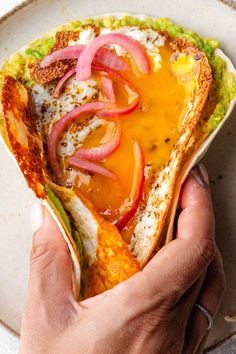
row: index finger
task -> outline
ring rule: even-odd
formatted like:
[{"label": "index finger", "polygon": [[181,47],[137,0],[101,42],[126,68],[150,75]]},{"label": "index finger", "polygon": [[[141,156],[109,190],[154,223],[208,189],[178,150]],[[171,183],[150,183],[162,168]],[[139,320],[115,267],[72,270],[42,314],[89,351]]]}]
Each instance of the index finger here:
[{"label": "index finger", "polygon": [[[206,171],[202,164],[195,167],[186,181],[182,189],[180,197],[180,206],[182,210],[178,222],[177,233],[177,237],[180,238],[192,239],[197,240],[195,239],[209,238],[214,239],[215,233],[215,223],[211,195],[210,196],[209,181],[208,176]],[[199,230],[199,232],[194,232],[193,234],[193,230]]]}]

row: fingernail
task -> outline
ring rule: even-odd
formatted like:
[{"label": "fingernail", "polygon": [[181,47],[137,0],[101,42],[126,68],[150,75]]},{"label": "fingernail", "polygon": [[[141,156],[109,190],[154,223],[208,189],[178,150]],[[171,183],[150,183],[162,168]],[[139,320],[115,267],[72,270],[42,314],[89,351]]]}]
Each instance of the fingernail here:
[{"label": "fingernail", "polygon": [[209,179],[208,174],[203,164],[201,163],[200,163],[193,168],[190,173],[192,177],[196,180],[196,182],[202,186],[202,187],[207,188],[209,187]]},{"label": "fingernail", "polygon": [[33,233],[34,233],[40,229],[43,223],[43,212],[42,205],[39,203],[34,203],[31,209],[31,225]]}]

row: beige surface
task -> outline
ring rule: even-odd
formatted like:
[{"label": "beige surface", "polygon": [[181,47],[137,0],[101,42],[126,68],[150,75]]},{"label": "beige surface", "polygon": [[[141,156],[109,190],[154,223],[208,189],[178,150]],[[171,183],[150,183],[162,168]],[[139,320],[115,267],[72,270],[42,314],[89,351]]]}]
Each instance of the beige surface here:
[{"label": "beige surface", "polygon": [[[115,11],[129,11],[167,17],[202,33],[221,39],[227,53],[236,64],[236,43],[235,39],[236,27],[236,12],[215,0],[199,0],[195,1],[183,0],[133,0],[129,1],[121,0],[106,2],[102,0],[87,0],[86,2],[77,0],[43,0],[34,2],[1,25],[0,60],[41,33],[50,28],[71,19],[75,19],[81,16],[86,16]],[[31,203],[34,199],[13,163],[0,146],[0,188],[1,192],[0,213],[0,318],[18,331],[27,279],[28,257],[31,234],[29,223],[29,211]],[[235,174],[234,165],[236,165],[236,127],[235,123],[236,113],[225,127],[207,156],[206,161],[210,168],[210,175],[215,184],[212,185],[217,217],[217,236],[224,255],[228,281],[228,288],[222,309],[216,320],[209,343],[213,343],[236,331],[236,323],[226,323],[222,317],[227,314],[236,314],[236,279],[234,275],[236,254],[236,243],[234,236],[236,229],[236,201]],[[218,179],[219,175],[223,175],[223,179]],[[47,11],[50,5],[50,12]]]},{"label": "beige surface", "polygon": [[17,335],[7,328],[0,322],[0,354],[16,354],[19,346],[19,338]]}]

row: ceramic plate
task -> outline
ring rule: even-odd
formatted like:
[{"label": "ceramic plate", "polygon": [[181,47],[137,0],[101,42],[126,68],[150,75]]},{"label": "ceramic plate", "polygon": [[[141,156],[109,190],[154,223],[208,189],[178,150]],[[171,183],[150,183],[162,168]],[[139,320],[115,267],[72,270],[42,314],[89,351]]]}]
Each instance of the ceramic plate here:
[{"label": "ceramic plate", "polygon": [[[129,12],[139,14],[145,14],[158,17],[167,17],[183,26],[188,27],[204,35],[219,39],[222,44],[223,49],[236,66],[236,11],[231,7],[218,0],[128,0],[112,0],[108,2],[103,0],[32,0],[25,2],[0,20],[0,62],[22,46],[48,30],[65,22],[83,17],[115,12]],[[0,319],[16,331],[19,331],[23,302],[26,290],[28,267],[28,261],[31,239],[29,216],[30,207],[35,199],[15,165],[1,145],[0,150],[0,280]],[[234,236],[236,232],[236,171],[236,118],[235,111],[214,142],[204,161],[210,172],[217,224],[217,239],[224,256],[228,287],[221,310],[217,318],[208,344],[212,344],[224,338],[236,330],[236,323],[229,323],[224,320],[225,315],[236,314],[236,278],[234,274],[236,267],[236,240]]]}]

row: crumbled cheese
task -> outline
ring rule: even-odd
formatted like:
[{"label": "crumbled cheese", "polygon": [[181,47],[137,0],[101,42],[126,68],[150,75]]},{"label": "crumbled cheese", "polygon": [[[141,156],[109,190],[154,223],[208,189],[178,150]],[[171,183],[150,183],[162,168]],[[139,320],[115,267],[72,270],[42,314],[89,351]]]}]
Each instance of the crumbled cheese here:
[{"label": "crumbled cheese", "polygon": [[68,44],[71,45],[79,44],[82,45],[86,45],[93,40],[96,36],[94,29],[92,27],[88,27],[80,32],[80,35],[78,40],[70,40]]}]

